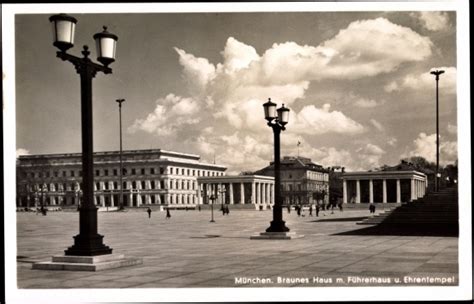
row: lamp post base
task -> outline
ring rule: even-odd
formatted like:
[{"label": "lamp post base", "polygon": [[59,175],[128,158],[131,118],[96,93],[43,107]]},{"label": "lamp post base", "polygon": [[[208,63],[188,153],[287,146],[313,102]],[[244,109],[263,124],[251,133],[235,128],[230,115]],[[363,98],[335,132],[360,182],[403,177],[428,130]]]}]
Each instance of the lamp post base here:
[{"label": "lamp post base", "polygon": [[105,255],[113,253],[111,248],[103,244],[103,236],[98,234],[91,236],[86,236],[78,235],[74,236],[74,245],[65,250],[65,255],[70,256],[90,256]]},{"label": "lamp post base", "polygon": [[270,222],[270,227],[266,229],[266,232],[289,232],[290,230],[288,227],[287,228],[284,221],[275,221],[275,220]]}]

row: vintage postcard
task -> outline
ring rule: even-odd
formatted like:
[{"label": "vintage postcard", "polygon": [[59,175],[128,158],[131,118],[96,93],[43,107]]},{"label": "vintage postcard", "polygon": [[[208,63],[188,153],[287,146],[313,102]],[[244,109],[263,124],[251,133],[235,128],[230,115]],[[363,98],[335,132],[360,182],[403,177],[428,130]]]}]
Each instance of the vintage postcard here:
[{"label": "vintage postcard", "polygon": [[472,295],[470,103],[468,1],[412,2],[352,2],[194,4],[190,3],[2,5],[4,148],[6,303],[52,303],[182,301],[316,301],[431,300],[468,300]]}]

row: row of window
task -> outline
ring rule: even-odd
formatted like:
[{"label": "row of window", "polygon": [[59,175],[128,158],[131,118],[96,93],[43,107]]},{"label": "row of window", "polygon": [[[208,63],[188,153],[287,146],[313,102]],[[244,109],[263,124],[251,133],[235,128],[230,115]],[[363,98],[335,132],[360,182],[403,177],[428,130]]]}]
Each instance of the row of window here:
[{"label": "row of window", "polygon": [[[205,170],[191,169],[177,168],[169,167],[170,174],[178,175],[197,176],[222,176],[225,174],[222,172],[217,172]],[[164,174],[166,168],[161,167],[157,169],[152,167],[147,170],[146,168],[130,168],[132,169],[123,168],[122,175],[135,175],[139,174],[144,175],[148,174],[153,175],[158,174]],[[22,175],[23,178],[29,178],[27,177],[36,178],[34,177],[40,178],[59,177],[59,171],[46,171],[44,172],[23,172]],[[101,170],[97,169],[95,172],[95,176],[118,176],[119,169],[105,169]],[[69,177],[82,176],[82,171],[70,170],[68,171],[64,170],[60,173],[62,177]]]},{"label": "row of window", "polygon": [[[45,184],[42,188],[39,184],[31,185],[26,185],[26,191],[48,191],[52,192],[57,191],[68,191],[82,189],[82,182],[80,183],[61,183]],[[148,188],[146,181],[132,181],[129,185],[127,182],[123,182],[123,189],[168,189],[165,185],[165,180],[157,181],[151,180]],[[170,180],[170,189],[187,190],[197,190],[197,182],[190,180]],[[104,182],[102,188],[100,182],[97,182],[95,185],[96,190],[115,190],[119,189],[118,182]]]}]

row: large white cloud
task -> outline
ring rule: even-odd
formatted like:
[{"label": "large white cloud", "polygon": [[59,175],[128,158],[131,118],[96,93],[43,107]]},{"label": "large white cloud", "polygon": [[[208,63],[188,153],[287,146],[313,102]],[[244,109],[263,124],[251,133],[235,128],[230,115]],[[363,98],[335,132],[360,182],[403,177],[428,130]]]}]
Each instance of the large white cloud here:
[{"label": "large white cloud", "polygon": [[175,134],[177,130],[185,125],[191,125],[200,122],[201,118],[196,114],[200,111],[200,107],[197,101],[191,98],[184,98],[173,94],[169,94],[165,98],[161,98],[156,101],[156,106],[153,112],[147,115],[146,119],[137,119],[131,127],[127,130],[132,133],[140,130],[150,133],[154,133],[166,136]]},{"label": "large white cloud", "polygon": [[[418,137],[413,141],[414,147],[408,152],[401,156],[404,157],[421,156],[431,162],[436,162],[436,134],[427,135],[426,133],[420,133]],[[457,142],[450,141],[446,141],[440,136],[440,150],[439,154],[440,160],[440,164],[444,165],[452,163],[457,159]]]},{"label": "large white cloud", "polygon": [[16,150],[16,157],[18,158],[19,156],[26,155],[30,155],[30,154],[29,150],[22,148],[20,148]]},{"label": "large white cloud", "polygon": [[402,80],[389,83],[384,87],[385,91],[389,92],[398,91],[403,89],[407,89],[420,91],[424,91],[435,90],[436,85],[435,76],[429,73],[434,70],[441,70],[446,71],[439,76],[439,90],[440,94],[446,93],[451,94],[456,94],[456,77],[457,71],[456,67],[436,67],[438,68],[433,68],[429,71],[417,75],[413,74],[406,75]]},{"label": "large white cloud", "polygon": [[[130,132],[143,131],[164,136],[175,137],[182,128],[193,129],[189,136],[184,132],[179,132],[181,143],[185,142],[189,148],[202,154],[204,158],[211,159],[216,155],[216,159],[236,170],[258,169],[272,157],[272,132],[265,124],[262,105],[270,96],[279,106],[283,103],[291,109],[287,135],[294,137],[311,134],[330,134],[349,135],[360,134],[366,130],[362,125],[338,109],[332,110],[329,103],[322,105],[308,102],[305,95],[312,81],[327,79],[356,79],[374,76],[395,70],[403,63],[423,60],[431,55],[432,42],[408,28],[394,24],[383,18],[353,22],[335,36],[317,46],[301,45],[290,41],[274,44],[260,55],[253,47],[229,36],[222,52],[223,61],[214,65],[206,58],[200,58],[176,47],[186,86],[191,97],[171,95],[158,99],[152,112],[141,119],[137,119],[129,129]],[[327,161],[347,158],[348,151],[325,150],[312,150],[311,154]],[[369,108],[378,105],[379,101],[356,96],[355,106]],[[361,162],[370,165],[376,161]]]},{"label": "large white cloud", "polygon": [[330,104],[324,104],[322,108],[318,108],[313,105],[306,106],[298,113],[289,116],[294,120],[294,122],[291,127],[292,132],[303,134],[313,134],[315,135],[328,133],[359,134],[365,131],[364,127],[360,124],[345,115],[339,111],[330,111]]},{"label": "large white cloud", "polygon": [[449,27],[449,17],[447,13],[446,12],[442,12],[434,11],[432,12],[428,11],[424,11],[426,12],[422,12],[412,13],[411,16],[412,16],[419,19],[425,28],[431,31],[437,31],[445,29]]}]

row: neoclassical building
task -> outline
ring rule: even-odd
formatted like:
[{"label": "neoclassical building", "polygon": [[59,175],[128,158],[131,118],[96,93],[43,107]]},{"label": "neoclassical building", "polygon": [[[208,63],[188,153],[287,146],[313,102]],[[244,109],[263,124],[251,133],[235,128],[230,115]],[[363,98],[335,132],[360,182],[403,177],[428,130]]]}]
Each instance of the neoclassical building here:
[{"label": "neoclassical building", "polygon": [[249,206],[253,206],[257,209],[267,209],[274,204],[274,177],[257,175],[240,175],[236,176],[198,177],[199,192],[198,196],[202,199],[204,204],[212,203],[208,201],[212,194],[215,197],[214,204],[224,204]]},{"label": "neoclassical building", "polygon": [[343,186],[343,203],[393,203],[410,202],[425,195],[428,183],[426,174],[413,170],[402,170],[394,171],[379,171],[357,172],[347,172],[342,174]]},{"label": "neoclassical building", "polygon": [[[198,189],[198,178],[223,176],[226,170],[224,166],[200,162],[200,155],[189,154],[158,149],[134,150],[123,151],[123,169],[122,186],[120,182],[120,153],[116,151],[94,153],[95,187],[95,204],[102,207],[118,205],[121,187],[123,187],[123,200],[124,206],[159,205],[195,205],[202,200],[201,195],[203,189]],[[42,203],[47,206],[77,206],[81,200],[82,168],[82,161],[80,153],[35,155],[20,156],[17,160],[17,207],[29,207],[38,206]]]},{"label": "neoclassical building", "polygon": [[[281,190],[284,205],[307,204],[315,204],[316,202],[313,195],[324,191],[326,194],[324,198],[324,204],[329,203],[329,171],[321,166],[312,162],[309,158],[289,156],[284,156],[280,163]],[[274,176],[274,164],[272,161],[270,165],[256,172],[256,174],[270,176]]]}]

